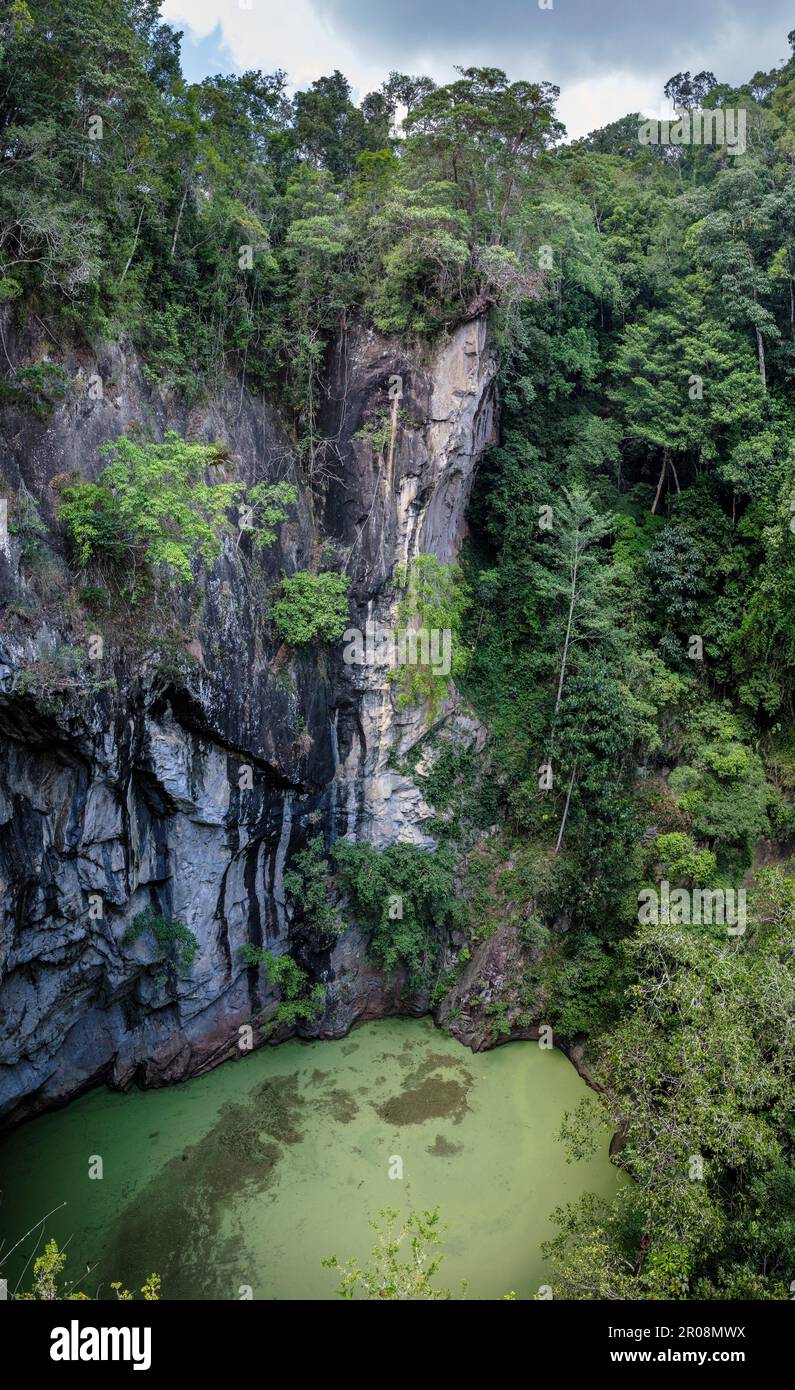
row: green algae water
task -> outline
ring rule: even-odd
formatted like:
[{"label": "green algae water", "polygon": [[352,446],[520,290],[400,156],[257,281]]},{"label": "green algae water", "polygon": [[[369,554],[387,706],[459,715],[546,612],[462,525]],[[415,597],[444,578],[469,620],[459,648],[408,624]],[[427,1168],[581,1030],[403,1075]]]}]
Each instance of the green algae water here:
[{"label": "green algae water", "polygon": [[[458,1296],[464,1279],[471,1298],[529,1297],[546,1278],[539,1244],[553,1232],[549,1218],[554,1207],[587,1191],[610,1195],[621,1181],[608,1159],[608,1134],[594,1159],[569,1165],[557,1136],[561,1117],[590,1092],[562,1053],[519,1042],[474,1055],[424,1020],[386,1020],[359,1026],[345,1040],[268,1046],[175,1088],[120,1094],[101,1089],[24,1126],[0,1142],[0,1239],[6,1249],[54,1207],[43,1228],[68,1254],[66,1274],[91,1296],[108,1297],[115,1279],[136,1290],[152,1270],[160,1274],[164,1299],[240,1299],[312,1299],[336,1298],[337,1275],[321,1267],[322,1256],[366,1259],[375,1238],[369,1223],[384,1208],[442,1208],[444,1261],[438,1282]],[[12,1290],[30,1256],[20,1288],[30,1287],[35,1235],[2,1267]],[[97,1159],[102,1161],[102,1179],[88,1176]]]}]

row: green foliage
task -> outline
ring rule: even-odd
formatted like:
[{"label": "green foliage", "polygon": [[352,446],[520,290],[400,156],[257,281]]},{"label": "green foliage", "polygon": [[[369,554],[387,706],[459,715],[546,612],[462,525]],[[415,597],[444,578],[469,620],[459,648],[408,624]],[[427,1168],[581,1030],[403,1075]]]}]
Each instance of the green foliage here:
[{"label": "green foliage", "polygon": [[277,529],[289,514],[290,509],[296,506],[298,499],[298,493],[296,487],[285,482],[280,482],[272,484],[258,483],[247,492],[246,504],[251,507],[253,516],[253,536],[255,549],[260,549],[271,546],[277,540]]},{"label": "green foliage", "polygon": [[[68,379],[66,372],[60,365],[46,361],[34,366],[18,367],[14,372],[12,379],[0,381],[0,409],[11,408],[31,415],[41,421],[46,420],[57,403],[61,401],[67,393]],[[17,285],[14,281],[0,280],[0,304],[17,296],[7,287]]]},{"label": "green foliage", "polygon": [[145,575],[166,568],[182,583],[190,582],[196,557],[208,564],[220,554],[224,537],[234,534],[229,512],[245,503],[255,547],[271,545],[276,538],[276,530],[297,500],[297,491],[290,483],[258,484],[247,493],[241,483],[203,480],[208,469],[224,469],[227,457],[220,445],[190,445],[174,432],[167,432],[162,443],[144,442],[122,436],[102,447],[100,453],[111,458],[95,482],[64,481],[59,488],[59,515],[68,532],[78,564],[84,566],[94,561],[126,569],[128,587],[134,591],[140,570]]},{"label": "green foliage", "polygon": [[[235,373],[254,389],[277,388],[292,415],[311,475],[323,450],[317,435],[322,365],[331,335],[360,306],[386,331],[428,332],[445,328],[499,297],[535,294],[540,276],[503,240],[540,156],[562,129],[554,116],[555,87],[509,80],[496,68],[468,68],[451,84],[437,89],[431,79],[395,73],[356,106],[346,77],[334,71],[288,99],[286,73],[249,71],[188,84],[180,73],[180,35],[161,22],[154,0],[15,1],[16,20],[4,24],[0,46],[2,169],[0,196],[0,292],[7,302],[36,301],[37,311],[92,340],[128,332],[144,357],[149,381],[194,401]],[[399,104],[409,108],[403,142],[392,132]]]},{"label": "green foliage", "polygon": [[198,950],[197,938],[184,923],[172,917],[165,917],[148,907],[137,914],[122,937],[122,945],[130,945],[146,932],[153,937],[159,952],[156,960],[175,972],[189,973]]},{"label": "green foliage", "polygon": [[455,859],[449,847],[430,852],[405,844],[397,844],[379,852],[369,844],[340,841],[334,846],[333,857],[341,882],[350,893],[355,917],[368,929],[371,952],[388,972],[404,966],[413,980],[427,982],[437,962],[443,932],[456,918],[454,887]]},{"label": "green foliage", "polygon": [[291,898],[293,911],[299,911],[312,930],[325,937],[337,937],[345,931],[346,927],[332,898],[333,884],[331,867],[325,853],[323,835],[319,834],[310,839],[305,849],[294,855],[290,869],[284,874],[284,888]]},{"label": "green foliage", "polygon": [[339,1272],[338,1296],[350,1300],[354,1298],[421,1301],[447,1300],[451,1297],[449,1290],[438,1288],[433,1282],[441,1263],[438,1208],[420,1213],[412,1210],[403,1220],[398,1210],[387,1208],[380,1212],[380,1223],[370,1222],[378,1237],[368,1263],[363,1266],[354,1258],[342,1264],[335,1255],[321,1259],[322,1266]]},{"label": "green foliage", "polygon": [[[43,1253],[35,1259],[33,1267],[34,1281],[30,1291],[14,1294],[15,1300],[32,1301],[64,1300],[69,1301],[89,1301],[89,1296],[68,1283],[60,1283],[67,1257],[65,1252],[60,1250],[56,1241],[52,1239],[45,1244]],[[140,1290],[144,1301],[159,1301],[161,1277],[153,1273],[148,1276]],[[110,1286],[119,1300],[132,1301],[135,1296],[118,1282],[112,1282]]]},{"label": "green foliage", "polygon": [[626,973],[613,951],[607,948],[596,932],[579,930],[558,954],[552,952],[543,960],[538,972],[546,1003],[544,1018],[550,1021],[559,1037],[570,1039],[597,1033],[621,1014],[623,1001],[621,996]]},{"label": "green foliage", "polygon": [[795,535],[791,529],[792,501],[795,496],[795,448],[791,447],[786,456],[769,476],[768,486],[758,489],[744,521],[743,529],[759,561],[750,584],[745,607],[739,615],[739,631],[733,644],[735,664],[744,677],[740,693],[745,703],[771,717],[787,704],[795,677],[795,628],[793,624],[793,597],[795,593]]},{"label": "green foliage", "polygon": [[348,580],[345,575],[331,572],[312,573],[308,571],[300,571],[283,579],[281,597],[273,604],[273,618],[280,636],[291,646],[300,646],[315,641],[332,642],[341,637],[346,625],[348,616]]},{"label": "green foliage", "polygon": [[[610,1028],[621,1011],[622,941],[636,928],[638,886],[652,873],[682,884],[738,884],[770,822],[789,834],[792,785],[771,789],[766,762],[782,738],[795,691],[789,675],[792,431],[791,183],[776,158],[784,132],[775,111],[793,80],[792,62],[770,76],[769,95],[754,110],[756,153],[731,164],[698,148],[676,152],[680,166],[638,146],[631,116],[535,165],[534,198],[521,198],[506,224],[509,236],[553,247],[553,264],[539,295],[501,308],[495,320],[501,349],[502,437],[475,478],[466,573],[473,600],[465,636],[474,653],[462,687],[492,731],[490,755],[511,833],[530,839],[550,864],[535,893],[533,918],[566,924],[529,966],[531,986],[560,1033]],[[551,788],[539,784],[545,764],[554,775]]]},{"label": "green foliage", "polygon": [[659,836],[654,843],[653,851],[655,859],[661,864],[664,874],[671,884],[688,887],[709,886],[714,882],[716,871],[716,857],[709,849],[697,849],[691,837],[683,832],[670,832]]},{"label": "green foliage", "polygon": [[376,225],[387,243],[397,239],[384,253],[383,274],[373,299],[372,312],[376,327],[383,333],[402,332],[431,333],[448,321],[463,277],[470,263],[471,221],[458,206],[458,191],[453,183],[438,181],[414,189],[398,188],[386,202]]},{"label": "green foliage", "polygon": [[[557,1215],[563,1231],[552,1249],[559,1263],[556,1290],[564,1296],[605,1297],[610,1283],[625,1297],[723,1297],[728,1287],[747,1289],[746,1297],[788,1297],[789,1254],[785,1244],[795,1211],[791,1115],[795,1094],[794,1041],[786,1020],[795,1006],[795,880],[766,869],[758,874],[749,932],[730,941],[667,924],[643,926],[625,949],[633,974],[626,1016],[600,1041],[593,1062],[607,1122],[621,1129],[621,1162],[635,1182],[597,1222],[589,1205]],[[587,1145],[585,1114],[568,1129],[578,1153]],[[759,1206],[762,1191],[777,1199],[768,1210]]]},{"label": "green foliage", "polygon": [[705,702],[685,739],[683,750],[690,760],[673,769],[669,778],[669,787],[676,800],[677,807],[685,813],[696,836],[708,843],[722,873],[735,877],[751,865],[755,843],[770,829],[767,811],[769,791],[761,758],[745,741],[743,723],[727,709]]},{"label": "green foliage", "polygon": [[[323,835],[319,834],[310,839],[305,848],[293,856],[290,868],[284,875],[284,888],[289,897],[289,909],[292,920],[303,922],[322,943],[334,939],[347,929],[336,906],[331,866],[325,853]],[[281,997],[271,1026],[281,1024],[292,1026],[301,1021],[311,1022],[322,1012],[325,1000],[325,989],[320,981],[310,988],[308,975],[288,953],[276,954],[248,942],[239,949],[239,958],[253,968],[264,968],[268,981],[278,989]]]},{"label": "green foliage", "polygon": [[374,418],[368,419],[353,437],[361,440],[368,444],[375,453],[381,453],[390,443],[394,434],[399,426],[407,426],[410,422],[410,417],[404,409],[393,410],[379,410]]},{"label": "green foliage", "polygon": [[[497,822],[499,814],[499,792],[490,776],[485,754],[476,752],[474,747],[443,739],[433,734],[414,748],[406,770],[412,772],[425,800],[438,812],[428,826],[428,832],[439,838],[462,843]],[[421,776],[415,766],[421,757],[423,765]]]},{"label": "green foliage", "polygon": [[[390,672],[390,679],[399,685],[398,708],[427,701],[429,720],[434,718],[441,702],[449,694],[450,682],[466,670],[470,654],[462,639],[463,619],[470,605],[470,595],[461,569],[456,565],[443,565],[434,554],[420,554],[407,566],[398,566],[393,583],[401,595],[397,606],[397,630],[395,635],[399,650],[405,645],[407,659]],[[450,645],[446,659],[446,642]]]},{"label": "green foliage", "polygon": [[20,490],[16,495],[12,494],[8,499],[7,519],[9,533],[17,537],[20,543],[22,559],[30,561],[38,555],[43,540],[48,534],[47,529],[34,498],[25,490]]},{"label": "green foliage", "polygon": [[275,1013],[275,1022],[291,1026],[300,1021],[312,1022],[323,1011],[326,991],[320,982],[309,988],[307,973],[299,967],[292,957],[285,953],[278,955],[248,943],[239,948],[240,959],[248,966],[265,969],[267,980],[280,991],[281,998]]}]

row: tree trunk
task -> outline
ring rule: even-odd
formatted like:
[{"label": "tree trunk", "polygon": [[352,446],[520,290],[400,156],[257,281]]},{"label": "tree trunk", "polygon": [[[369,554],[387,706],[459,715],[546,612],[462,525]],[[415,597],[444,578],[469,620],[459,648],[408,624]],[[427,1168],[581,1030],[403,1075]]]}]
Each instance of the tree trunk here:
[{"label": "tree trunk", "polygon": [[663,463],[658,482],[655,497],[651,509],[651,514],[655,514],[659,500],[664,480],[667,472],[668,462],[667,451],[664,455]]},{"label": "tree trunk", "polygon": [[174,260],[175,252],[179,230],[188,192],[188,188],[186,184],[183,194],[174,231],[171,249],[171,259]]},{"label": "tree trunk", "polygon": [[577,767],[577,762],[575,762],[570,779],[561,823],[554,852],[555,856],[559,853],[565,829]]},{"label": "tree trunk", "polygon": [[144,210],[144,204],[142,204],[136,228],[133,246],[119,282],[120,286],[126,277],[136,250],[138,238]]},{"label": "tree trunk", "polygon": [[499,216],[499,224],[501,233],[507,218],[514,182],[514,178],[512,174],[509,179],[507,190],[502,204]]},{"label": "tree trunk", "polygon": [[766,376],[765,359],[763,339],[760,331],[757,328],[757,337],[759,364],[760,374],[762,382],[763,388],[766,392]]},{"label": "tree trunk", "polygon": [[572,565],[572,575],[570,599],[565,639],[553,721],[556,719],[561,701],[573,621],[573,613],[576,600],[579,556],[579,528],[577,529],[575,543],[575,550]]}]

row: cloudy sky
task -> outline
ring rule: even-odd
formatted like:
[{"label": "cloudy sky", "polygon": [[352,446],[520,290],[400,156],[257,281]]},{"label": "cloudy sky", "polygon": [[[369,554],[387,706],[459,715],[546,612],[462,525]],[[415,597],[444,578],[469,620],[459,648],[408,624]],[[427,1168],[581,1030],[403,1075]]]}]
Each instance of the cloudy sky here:
[{"label": "cloudy sky", "polygon": [[561,88],[559,112],[573,138],[633,110],[664,115],[662,85],[675,71],[712,69],[719,81],[738,82],[779,63],[790,54],[786,34],[795,27],[794,0],[595,0],[163,0],[162,16],[185,33],[182,62],[188,78],[252,68],[287,70],[292,88],[306,86],[317,77],[338,67],[349,79],[358,98],[379,85],[390,70],[429,74],[438,81],[451,80],[454,65],[497,65],[512,77],[551,80]]}]

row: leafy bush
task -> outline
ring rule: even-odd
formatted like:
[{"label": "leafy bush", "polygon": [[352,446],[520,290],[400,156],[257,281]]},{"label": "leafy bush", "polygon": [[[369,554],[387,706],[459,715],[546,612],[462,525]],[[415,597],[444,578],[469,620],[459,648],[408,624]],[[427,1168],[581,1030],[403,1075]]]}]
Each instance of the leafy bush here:
[{"label": "leafy bush", "polygon": [[[161,443],[135,441],[123,436],[101,447],[100,455],[112,457],[95,482],[65,481],[59,488],[59,514],[71,539],[77,561],[82,567],[94,559],[131,567],[133,588],[139,568],[146,573],[166,565],[183,584],[192,580],[191,562],[198,556],[208,563],[220,553],[224,536],[233,532],[228,512],[243,502],[246,492],[241,482],[207,484],[202,477],[209,467],[227,462],[222,446],[190,444],[170,430]],[[296,490],[286,483],[256,485],[249,497],[255,545],[272,544],[277,526],[296,499]]]},{"label": "leafy bush", "polygon": [[277,537],[277,528],[286,518],[290,508],[296,505],[298,498],[297,489],[291,484],[282,481],[272,484],[258,483],[247,493],[247,503],[252,509],[254,521],[253,530],[255,548],[260,549],[272,545]]},{"label": "leafy bush", "polygon": [[[432,1301],[451,1299],[450,1290],[436,1287],[433,1281],[443,1258],[439,1251],[440,1240],[438,1230],[439,1208],[421,1213],[412,1210],[402,1222],[398,1211],[388,1208],[379,1212],[383,1227],[374,1221],[370,1223],[378,1238],[368,1263],[363,1266],[355,1258],[342,1263],[335,1255],[321,1259],[322,1266],[338,1272],[340,1281],[337,1293],[341,1297],[352,1301],[357,1294],[365,1299],[412,1300]],[[401,1249],[404,1245],[407,1249],[403,1258]]]},{"label": "leafy bush", "polygon": [[[46,1243],[43,1253],[35,1259],[33,1268],[34,1282],[30,1292],[18,1293],[14,1296],[16,1300],[32,1301],[43,1300],[89,1301],[89,1295],[76,1291],[68,1285],[60,1286],[59,1281],[68,1256],[58,1248],[56,1240],[52,1239]],[[152,1273],[146,1279],[140,1291],[145,1301],[159,1301],[160,1275]],[[134,1295],[128,1290],[123,1288],[121,1282],[112,1282],[110,1286],[120,1301],[132,1301]]]},{"label": "leafy bush", "polygon": [[[68,378],[64,369],[58,364],[44,362],[33,366],[17,368],[12,381],[0,380],[0,409],[13,408],[28,414],[41,421],[46,420],[52,409],[66,394]],[[0,281],[0,305],[2,301],[2,281]]]},{"label": "leafy bush", "polygon": [[654,843],[653,852],[655,860],[664,866],[666,875],[671,883],[690,887],[707,886],[714,882],[716,871],[716,859],[714,853],[706,848],[702,849],[697,848],[690,836],[683,832],[677,831],[659,835]]},{"label": "leafy bush", "polygon": [[306,848],[294,856],[290,869],[284,876],[284,887],[310,926],[321,935],[339,936],[346,928],[331,898],[331,869],[325,853],[323,836],[319,833],[309,841]]},{"label": "leafy bush", "polygon": [[698,718],[708,739],[694,738],[687,746],[692,763],[678,765],[670,773],[668,786],[676,799],[677,807],[691,817],[694,834],[713,846],[720,871],[735,876],[740,873],[751,863],[754,845],[770,828],[767,811],[769,789],[759,754],[740,740],[738,728],[734,719],[715,715],[708,705]]},{"label": "leafy bush", "polygon": [[291,1025],[299,1021],[311,1021],[322,1011],[325,999],[325,989],[319,981],[309,990],[307,973],[299,967],[289,954],[276,955],[249,942],[239,949],[239,957],[247,966],[264,968],[269,982],[279,989],[281,996],[275,1015],[276,1022]]},{"label": "leafy bush", "polygon": [[[429,738],[429,755],[423,776],[417,775],[416,763],[412,771],[426,801],[438,814],[429,824],[429,832],[437,838],[451,839],[462,842],[466,837],[495,824],[498,819],[498,791],[488,765],[474,747],[441,740],[432,734]],[[425,742],[418,747],[425,751]]]},{"label": "leafy bush", "polygon": [[316,640],[333,641],[341,637],[348,619],[348,580],[345,575],[329,572],[314,574],[308,571],[299,571],[282,581],[282,595],[273,606],[273,617],[280,636],[291,646],[301,646]]},{"label": "leafy bush", "polygon": [[157,945],[160,953],[156,959],[172,969],[188,972],[193,964],[198,948],[197,938],[184,923],[174,918],[165,918],[148,907],[136,915],[122,937],[122,945],[132,944],[141,935],[146,932],[150,933]]},{"label": "leafy bush", "polygon": [[356,914],[370,932],[370,950],[389,972],[404,965],[412,979],[426,982],[438,958],[442,932],[456,920],[458,911],[454,893],[455,860],[449,847],[427,852],[413,845],[397,844],[379,852],[369,844],[340,841],[334,847],[333,856],[342,881],[351,894]]},{"label": "leafy bush", "polygon": [[[795,882],[775,868],[758,872],[751,899],[751,929],[740,938],[695,936],[689,928],[663,922],[644,925],[621,950],[631,976],[623,1017],[592,1049],[589,1063],[601,1093],[565,1120],[563,1132],[574,1158],[582,1156],[605,1127],[621,1130],[621,1163],[632,1179],[596,1221],[594,1198],[587,1198],[554,1214],[562,1233],[548,1248],[557,1267],[552,1277],[556,1296],[603,1298],[788,1298],[791,1273],[795,1179],[792,1162],[793,1071],[791,1030],[785,1022],[795,1006]],[[694,1182],[695,1163],[703,1166]]]}]

